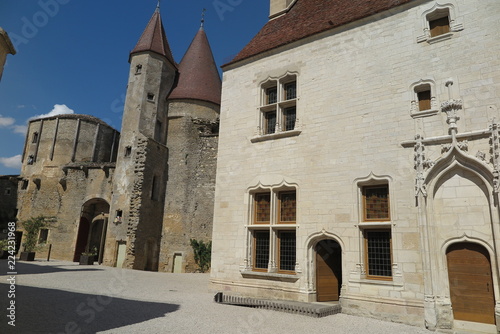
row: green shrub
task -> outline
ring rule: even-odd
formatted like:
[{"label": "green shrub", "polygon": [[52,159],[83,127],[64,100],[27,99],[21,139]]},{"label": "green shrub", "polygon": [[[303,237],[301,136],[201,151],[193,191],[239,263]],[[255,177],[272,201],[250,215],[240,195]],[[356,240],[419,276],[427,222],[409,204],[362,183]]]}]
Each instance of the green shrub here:
[{"label": "green shrub", "polygon": [[212,242],[210,241],[206,243],[202,240],[198,241],[194,239],[190,239],[190,243],[193,249],[194,253],[194,257],[195,261],[199,268],[199,271],[203,273],[207,271],[210,267],[211,261],[211,252]]}]

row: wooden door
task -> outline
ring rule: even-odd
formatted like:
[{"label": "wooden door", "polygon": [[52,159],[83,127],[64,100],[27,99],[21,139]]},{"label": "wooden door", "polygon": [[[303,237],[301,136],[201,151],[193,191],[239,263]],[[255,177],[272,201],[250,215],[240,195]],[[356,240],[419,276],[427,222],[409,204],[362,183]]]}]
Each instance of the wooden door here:
[{"label": "wooden door", "polygon": [[333,240],[323,240],[318,243],[315,248],[316,256],[316,284],[317,302],[333,301],[337,301],[339,300],[342,277],[341,272],[341,249],[339,244]]},{"label": "wooden door", "polygon": [[495,324],[494,306],[495,306],[490,258],[486,249],[478,244],[470,243],[459,243],[448,247],[447,254],[448,272],[450,288],[450,294],[454,317],[455,320],[461,320],[491,324]]},{"label": "wooden door", "polygon": [[90,224],[88,220],[86,218],[82,217],[81,216],[78,232],[73,261],[78,262],[80,258],[81,253],[84,252],[88,241],[88,237],[90,228]]}]

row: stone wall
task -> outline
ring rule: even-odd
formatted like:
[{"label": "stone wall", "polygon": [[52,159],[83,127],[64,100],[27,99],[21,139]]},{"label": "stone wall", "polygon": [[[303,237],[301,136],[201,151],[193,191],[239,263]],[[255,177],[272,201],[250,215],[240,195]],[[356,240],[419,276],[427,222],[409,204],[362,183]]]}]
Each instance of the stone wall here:
[{"label": "stone wall", "polygon": [[165,215],[163,221],[162,243],[160,257],[160,270],[170,272],[174,270],[174,257],[182,258],[181,272],[193,272],[197,269],[189,239],[201,240],[207,242],[211,240],[212,230],[213,208],[218,137],[218,106],[200,101],[171,101],[169,105],[169,119],[167,145],[169,149],[169,161],[167,191],[165,199]]},{"label": "stone wall", "polygon": [[[342,248],[342,284],[341,299],[345,312],[416,324],[424,326],[424,300],[439,304],[449,293],[446,273],[432,278],[430,272],[442,270],[446,241],[466,235],[480,240],[492,250],[497,242],[491,232],[498,215],[484,195],[492,193],[493,166],[488,155],[491,119],[498,116],[498,98],[500,94],[499,45],[493,36],[500,27],[497,1],[452,1],[452,13],[457,29],[440,41],[420,41],[424,32],[425,14],[433,8],[435,2],[416,2],[337,29],[314,36],[227,67],[224,74],[213,235],[214,239],[211,281],[215,290],[250,296],[316,301],[314,246],[319,239],[335,239]],[[247,225],[251,224],[251,190],[260,187],[279,187],[288,184],[297,185],[297,264],[294,276],[259,275],[245,273],[252,263],[251,238]],[[262,84],[271,78],[281,78],[289,73],[297,75],[297,124],[294,133],[264,137],[259,135]],[[465,182],[459,178],[467,173],[457,172],[428,196],[437,196],[433,208],[417,203],[415,185],[418,181],[415,162],[414,138],[417,134],[434,140],[425,150],[428,163],[443,159],[439,165],[444,174],[444,163],[482,171],[481,165],[488,165],[489,179],[479,184],[474,177]],[[391,281],[367,280],[364,260],[363,229],[376,227],[390,228],[392,233],[393,275]],[[389,185],[391,221],[371,224],[363,223],[361,186],[383,181]],[[415,114],[413,85],[429,79],[434,89],[436,110],[427,114]],[[459,138],[469,141],[469,151],[464,151],[451,141],[450,118],[439,106],[451,99],[460,99],[464,106],[457,109]],[[437,209],[452,193],[465,216],[451,215],[452,208]],[[421,210],[434,213],[430,242]],[[465,156],[476,164],[453,162],[453,156]],[[463,193],[469,193],[475,204],[468,209]],[[466,191],[474,183],[487,191],[476,189],[471,194]],[[475,158],[478,151],[487,156],[482,163]],[[466,187],[456,193],[453,189],[458,183]],[[438,229],[433,226],[442,218],[444,225]],[[425,256],[436,262],[430,266]],[[441,144],[449,145],[448,150],[442,148]]]},{"label": "stone wall", "polygon": [[[51,255],[54,258],[71,261],[80,257],[75,252],[82,210],[87,202],[97,199],[107,202],[109,207],[115,163],[116,151],[119,133],[101,121],[90,116],[80,115],[61,115],[61,116],[31,121],[28,129],[22,168],[18,190],[18,205],[20,209],[17,218],[19,222],[41,215],[51,219],[46,245],[37,252],[37,256],[46,257],[49,243],[53,245]],[[22,230],[22,226],[18,224],[18,229]]]}]

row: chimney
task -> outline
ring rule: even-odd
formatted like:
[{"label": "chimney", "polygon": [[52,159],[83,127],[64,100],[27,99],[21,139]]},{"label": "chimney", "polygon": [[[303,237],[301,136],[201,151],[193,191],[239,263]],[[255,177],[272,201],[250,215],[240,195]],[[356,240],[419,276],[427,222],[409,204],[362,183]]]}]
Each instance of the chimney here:
[{"label": "chimney", "polygon": [[269,17],[270,19],[275,17],[283,13],[289,6],[292,2],[296,2],[293,0],[270,0],[270,12]]}]

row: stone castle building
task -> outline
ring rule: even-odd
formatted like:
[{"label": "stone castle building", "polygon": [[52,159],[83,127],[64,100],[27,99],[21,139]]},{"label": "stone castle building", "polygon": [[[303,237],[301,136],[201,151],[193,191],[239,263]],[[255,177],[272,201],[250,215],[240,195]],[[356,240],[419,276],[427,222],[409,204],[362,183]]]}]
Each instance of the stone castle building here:
[{"label": "stone castle building", "polygon": [[499,196],[500,174],[500,114],[500,2],[496,0],[473,1],[457,0],[375,0],[371,1],[315,0],[270,0],[270,20],[245,48],[223,68],[224,73],[215,201],[211,282],[213,289],[228,295],[313,302],[340,301],[342,312],[423,326],[433,330],[472,330],[496,333],[500,322],[500,278],[499,273],[500,225]]},{"label": "stone castle building", "polygon": [[[137,269],[183,272],[196,270],[190,238],[207,242],[211,239],[221,86],[221,80],[202,24],[181,62],[176,63],[170,50],[158,7],[129,56],[130,70],[121,131],[119,132],[97,118],[86,115],[62,115],[30,121],[23,154],[18,197],[18,222],[40,214],[51,218],[50,227],[40,232],[39,244],[52,245],[51,258],[78,261],[82,252],[96,249],[99,264]],[[47,247],[45,251],[37,252],[37,256],[44,257]]]}]

